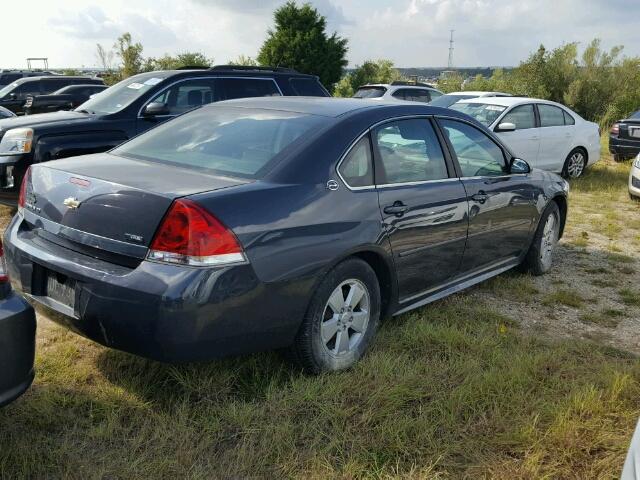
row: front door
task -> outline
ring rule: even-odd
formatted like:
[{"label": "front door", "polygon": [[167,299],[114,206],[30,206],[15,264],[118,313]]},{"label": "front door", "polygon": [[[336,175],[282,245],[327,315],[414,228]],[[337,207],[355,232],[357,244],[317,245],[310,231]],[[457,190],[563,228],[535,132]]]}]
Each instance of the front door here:
[{"label": "front door", "polygon": [[[500,119],[496,128],[496,133],[511,150],[516,156],[526,161],[533,166],[538,166],[539,159],[540,139],[540,128],[537,127],[534,104],[518,105],[508,112]],[[500,123],[511,123],[516,126],[516,130],[500,132],[498,129]]]},{"label": "front door", "polygon": [[525,174],[509,175],[505,153],[502,148],[481,130],[465,122],[448,119],[438,119],[440,124],[449,142],[451,151],[458,163],[460,174],[469,202],[469,227],[467,243],[461,268],[462,273],[485,268],[494,267],[501,262],[506,262],[518,257],[528,245],[529,234],[538,213],[535,204],[536,192]]},{"label": "front door", "polygon": [[425,117],[389,122],[375,129],[372,136],[374,145],[376,181],[383,224],[390,240],[399,286],[400,302],[409,301],[444,283],[457,274],[464,249],[467,232],[467,202],[463,184],[453,175],[453,166],[447,164],[431,121]]}]

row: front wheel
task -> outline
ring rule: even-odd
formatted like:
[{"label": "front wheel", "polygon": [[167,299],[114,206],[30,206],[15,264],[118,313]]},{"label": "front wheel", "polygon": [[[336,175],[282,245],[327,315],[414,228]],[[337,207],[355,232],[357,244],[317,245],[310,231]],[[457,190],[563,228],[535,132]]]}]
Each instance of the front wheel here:
[{"label": "front wheel", "polygon": [[584,172],[586,168],[587,163],[587,159],[586,154],[583,149],[577,148],[570,152],[566,159],[563,167],[562,174],[565,178],[577,178],[581,176]]},{"label": "front wheel", "polygon": [[368,348],[378,328],[381,301],[379,284],[375,273],[367,263],[360,259],[352,258],[340,263],[329,272],[317,288],[291,350],[294,358],[307,372],[315,374],[349,368],[357,362]]},{"label": "front wheel", "polygon": [[552,265],[553,256],[559,237],[561,218],[558,206],[553,200],[546,208],[543,213],[535,233],[533,241],[522,265],[523,269],[537,276],[541,275],[547,272],[551,269]]}]

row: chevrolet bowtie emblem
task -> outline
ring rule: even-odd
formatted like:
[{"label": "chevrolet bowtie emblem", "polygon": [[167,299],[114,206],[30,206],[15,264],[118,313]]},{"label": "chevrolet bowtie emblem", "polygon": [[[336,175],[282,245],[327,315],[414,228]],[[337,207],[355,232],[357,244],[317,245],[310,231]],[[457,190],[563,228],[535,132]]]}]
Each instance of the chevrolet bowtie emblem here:
[{"label": "chevrolet bowtie emblem", "polygon": [[71,197],[64,199],[63,204],[67,207],[72,209],[76,209],[80,206],[80,202],[77,198]]}]

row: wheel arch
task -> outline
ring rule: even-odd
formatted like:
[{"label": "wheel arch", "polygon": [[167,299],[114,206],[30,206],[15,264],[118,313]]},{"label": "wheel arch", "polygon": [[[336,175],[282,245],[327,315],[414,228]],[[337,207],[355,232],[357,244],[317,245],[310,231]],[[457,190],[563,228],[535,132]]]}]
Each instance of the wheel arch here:
[{"label": "wheel arch", "polygon": [[567,198],[561,194],[557,194],[550,200],[557,204],[560,211],[561,221],[559,233],[559,238],[563,237],[564,228],[565,228],[568,210],[568,205]]}]

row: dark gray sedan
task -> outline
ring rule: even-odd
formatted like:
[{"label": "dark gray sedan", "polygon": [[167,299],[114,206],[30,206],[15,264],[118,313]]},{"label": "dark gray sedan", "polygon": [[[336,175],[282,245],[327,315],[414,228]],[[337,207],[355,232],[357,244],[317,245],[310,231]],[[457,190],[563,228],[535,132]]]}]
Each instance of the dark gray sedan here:
[{"label": "dark gray sedan", "polygon": [[568,184],[556,174],[530,169],[525,159],[516,158],[490,131],[462,113],[416,104],[369,104],[349,99],[260,98],[217,103],[183,115],[105,153],[33,165],[22,185],[19,211],[4,234],[10,271],[16,286],[63,325],[106,346],[165,361],[187,361],[288,346],[307,372],[334,370],[353,366],[371,343],[382,317],[409,311],[520,265],[538,275],[551,268],[554,247],[562,234],[567,211]]}]

